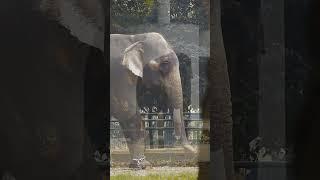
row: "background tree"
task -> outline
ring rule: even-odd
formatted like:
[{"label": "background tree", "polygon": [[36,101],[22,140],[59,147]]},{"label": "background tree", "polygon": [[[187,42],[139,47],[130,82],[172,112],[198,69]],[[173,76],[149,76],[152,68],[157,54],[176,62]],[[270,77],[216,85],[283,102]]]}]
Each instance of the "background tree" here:
[{"label": "background tree", "polygon": [[224,42],[230,79],[230,83],[232,98],[233,133],[234,153],[234,160],[249,160],[249,142],[259,135],[257,126],[259,89],[258,66],[259,52],[261,52],[261,31],[259,18],[260,10],[260,2],[254,0],[242,1],[232,0],[222,1],[221,7],[223,12],[221,19],[221,24],[224,37]]}]

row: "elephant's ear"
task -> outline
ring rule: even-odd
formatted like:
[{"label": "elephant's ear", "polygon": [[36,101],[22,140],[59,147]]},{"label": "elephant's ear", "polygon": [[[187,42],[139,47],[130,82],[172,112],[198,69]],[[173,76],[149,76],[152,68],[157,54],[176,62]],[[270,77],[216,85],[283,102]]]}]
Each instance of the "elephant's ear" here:
[{"label": "elephant's ear", "polygon": [[143,42],[139,41],[135,43],[129,46],[129,47],[125,49],[123,59],[122,61],[122,65],[126,67],[128,69],[134,74],[142,78],[143,76],[143,51]]},{"label": "elephant's ear", "polygon": [[43,13],[48,16],[49,19],[53,19],[59,22],[63,26],[69,30],[71,35],[75,37],[82,42],[94,47],[98,48],[102,51],[104,51],[104,40],[105,38],[104,25],[105,20],[102,2],[104,2],[100,0],[39,0],[39,10]]}]

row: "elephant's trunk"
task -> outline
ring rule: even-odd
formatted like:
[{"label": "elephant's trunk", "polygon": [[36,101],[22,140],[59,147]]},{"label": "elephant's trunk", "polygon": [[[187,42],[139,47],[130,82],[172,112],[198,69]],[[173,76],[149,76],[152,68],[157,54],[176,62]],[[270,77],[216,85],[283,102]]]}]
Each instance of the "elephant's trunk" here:
[{"label": "elephant's trunk", "polygon": [[173,118],[175,130],[175,135],[177,139],[181,139],[183,143],[187,142],[183,117],[183,99],[182,94],[181,85],[180,83],[175,85],[177,86],[172,86],[170,87],[174,87],[170,90],[171,92],[168,97],[170,99],[173,110]]},{"label": "elephant's trunk", "polygon": [[165,90],[169,100],[170,104],[173,109],[173,110],[174,132],[177,139],[181,139],[182,144],[187,144],[188,142],[186,136],[185,127],[183,119],[183,98],[181,80],[179,70],[179,66],[178,64],[173,67],[173,68],[171,72],[167,74],[165,81]]},{"label": "elephant's trunk", "polygon": [[183,124],[182,121],[183,100],[181,81],[179,70],[179,66],[177,63],[175,66],[174,64],[172,71],[166,75],[164,82],[166,94],[167,94],[170,105],[173,110],[173,117],[175,129],[175,136],[183,136],[186,134],[182,134],[181,129],[182,131],[181,125]]}]

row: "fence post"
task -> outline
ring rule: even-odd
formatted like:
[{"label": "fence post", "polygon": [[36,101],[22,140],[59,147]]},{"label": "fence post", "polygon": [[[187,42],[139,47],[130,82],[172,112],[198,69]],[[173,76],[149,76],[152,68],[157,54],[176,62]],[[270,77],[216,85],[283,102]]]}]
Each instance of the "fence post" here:
[{"label": "fence post", "polygon": [[[164,136],[162,135],[164,135],[163,131],[164,133],[164,130],[158,130],[158,148],[164,148]],[[162,120],[157,123],[157,127],[164,127],[164,123],[163,118],[164,120],[164,115],[162,111],[160,111],[160,115],[159,113],[158,118]]]},{"label": "fence post", "polygon": [[[158,148],[158,131],[157,129],[153,129],[151,135],[152,133],[152,144],[153,144],[152,148],[154,149]],[[152,118],[150,119],[154,120],[156,121],[152,121],[152,127],[157,128],[158,126],[158,116],[155,112],[152,113],[155,113],[151,116]]]}]

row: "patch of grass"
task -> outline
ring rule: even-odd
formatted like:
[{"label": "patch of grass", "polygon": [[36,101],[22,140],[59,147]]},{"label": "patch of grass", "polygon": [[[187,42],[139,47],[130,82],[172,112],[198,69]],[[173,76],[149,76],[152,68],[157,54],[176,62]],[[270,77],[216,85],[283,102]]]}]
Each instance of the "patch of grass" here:
[{"label": "patch of grass", "polygon": [[177,174],[167,174],[169,175],[163,174],[165,175],[159,174],[151,174],[144,176],[140,176],[129,174],[124,174],[113,176],[110,177],[111,180],[197,180],[198,175],[196,174],[198,173],[181,173]]}]

